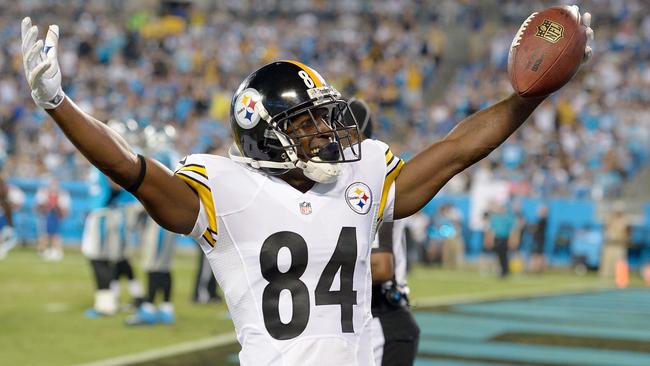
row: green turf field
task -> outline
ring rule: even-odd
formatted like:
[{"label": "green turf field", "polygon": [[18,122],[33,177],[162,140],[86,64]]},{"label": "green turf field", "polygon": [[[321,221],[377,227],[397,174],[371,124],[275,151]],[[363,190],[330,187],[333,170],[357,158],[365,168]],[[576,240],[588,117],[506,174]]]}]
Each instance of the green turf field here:
[{"label": "green turf field", "polygon": [[[30,249],[15,249],[0,265],[0,365],[67,365],[85,363],[204,339],[232,332],[232,326],[224,305],[194,305],[189,301],[198,253],[177,255],[174,265],[173,293],[178,322],[174,326],[128,327],[123,325],[124,313],[106,319],[86,319],[82,313],[92,305],[94,285],[89,264],[78,252],[69,249],[63,262],[44,262]],[[515,275],[508,279],[501,280],[491,276],[480,276],[475,270],[449,271],[433,268],[416,267],[410,277],[413,301],[416,309],[450,303],[506,298],[541,293],[571,291],[612,286],[601,282],[592,274],[580,277],[568,271],[554,271],[541,276]],[[641,280],[632,274],[630,286],[642,286]]]}]

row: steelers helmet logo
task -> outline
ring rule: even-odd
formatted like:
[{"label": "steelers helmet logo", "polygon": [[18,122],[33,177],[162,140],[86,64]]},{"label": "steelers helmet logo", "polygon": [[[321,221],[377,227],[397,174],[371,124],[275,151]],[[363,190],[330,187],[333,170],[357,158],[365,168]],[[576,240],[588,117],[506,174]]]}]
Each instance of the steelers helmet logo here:
[{"label": "steelers helmet logo", "polygon": [[243,91],[238,97],[235,103],[234,108],[235,119],[240,126],[245,129],[250,129],[257,125],[260,119],[259,109],[261,105],[257,106],[261,99],[259,92],[251,87]]},{"label": "steelers helmet logo", "polygon": [[357,182],[352,184],[346,189],[345,194],[345,198],[348,205],[353,211],[359,214],[364,215],[368,213],[372,205],[372,193],[369,187],[365,183]]}]

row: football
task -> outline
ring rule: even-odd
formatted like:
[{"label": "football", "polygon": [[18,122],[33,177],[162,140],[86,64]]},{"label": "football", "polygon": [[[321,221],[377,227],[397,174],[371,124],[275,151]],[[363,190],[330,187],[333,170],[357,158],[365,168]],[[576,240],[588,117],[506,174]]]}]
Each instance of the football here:
[{"label": "football", "polygon": [[520,27],[513,41],[509,52],[508,65],[508,72],[513,89],[522,97],[538,97],[550,94],[559,89],[571,79],[578,69],[584,55],[587,38],[585,28],[580,21],[580,14],[567,6],[558,6],[531,14]]}]

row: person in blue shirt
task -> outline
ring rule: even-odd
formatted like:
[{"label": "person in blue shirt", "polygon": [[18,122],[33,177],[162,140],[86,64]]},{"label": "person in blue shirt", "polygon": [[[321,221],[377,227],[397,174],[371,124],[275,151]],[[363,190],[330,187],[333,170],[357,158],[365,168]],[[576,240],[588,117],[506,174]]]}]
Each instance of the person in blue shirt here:
[{"label": "person in blue shirt", "polygon": [[488,220],[488,225],[485,236],[485,242],[486,249],[492,249],[497,255],[500,267],[500,277],[506,277],[510,274],[508,253],[510,240],[517,229],[517,221],[515,216],[503,203],[499,203],[494,206],[493,211],[489,213]]}]

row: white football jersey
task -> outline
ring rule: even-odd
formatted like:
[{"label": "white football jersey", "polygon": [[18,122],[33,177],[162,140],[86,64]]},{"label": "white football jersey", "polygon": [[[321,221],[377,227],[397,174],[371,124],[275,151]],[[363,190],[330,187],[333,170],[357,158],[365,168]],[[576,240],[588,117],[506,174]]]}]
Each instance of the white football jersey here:
[{"label": "white football jersey", "polygon": [[122,234],[121,226],[123,223],[123,216],[119,209],[106,207],[92,210],[87,216],[84,224],[84,228],[82,237],[81,250],[85,257],[94,260],[105,260],[116,261],[124,258],[124,249],[121,238]]},{"label": "white football jersey", "polygon": [[142,232],[141,241],[142,258],[143,260],[142,265],[143,269],[149,272],[169,272],[171,269],[172,261],[176,242],[177,234],[168,231],[159,226],[150,216],[147,216]]},{"label": "white football jersey", "polygon": [[362,144],[362,161],[342,164],[342,172],[335,183],[317,184],[304,194],[282,180],[222,157],[213,155],[192,155],[185,158],[176,174],[187,182],[198,194],[201,202],[199,215],[191,236],[201,245],[209,260],[215,276],[223,290],[242,349],[239,356],[241,365],[347,365],[364,366],[373,364],[369,330],[371,317],[370,307],[371,291],[370,258],[371,243],[378,223],[382,220],[391,221],[393,212],[394,182],[404,162],[393,154],[383,142],[366,139]]}]

